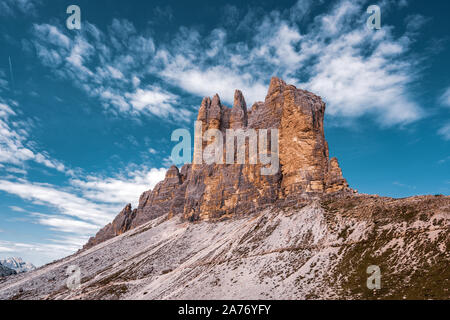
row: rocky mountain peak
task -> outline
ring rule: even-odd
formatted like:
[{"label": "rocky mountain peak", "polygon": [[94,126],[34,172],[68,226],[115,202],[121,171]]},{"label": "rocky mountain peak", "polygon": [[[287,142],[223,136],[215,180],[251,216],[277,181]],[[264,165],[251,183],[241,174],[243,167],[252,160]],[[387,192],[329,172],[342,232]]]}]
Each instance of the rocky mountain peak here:
[{"label": "rocky mountain peak", "polygon": [[28,262],[25,262],[22,258],[18,257],[12,257],[2,260],[0,260],[0,265],[4,267],[15,271],[16,273],[27,272],[35,269],[36,267],[32,264]]},{"label": "rocky mountain peak", "polygon": [[[265,102],[256,102],[248,112],[244,94],[239,90],[235,90],[233,108],[222,105],[219,95],[215,94],[213,98],[205,97],[202,101],[197,118],[202,124],[201,136],[194,139],[201,141],[206,130],[215,129],[222,131],[225,140],[227,129],[239,129],[254,130],[267,129],[269,133],[276,128],[278,133],[279,156],[275,171],[269,175],[262,174],[262,168],[269,167],[260,163],[252,164],[247,156],[244,164],[205,164],[202,160],[202,150],[194,150],[195,159],[200,160],[193,165],[186,165],[180,170],[175,166],[170,167],[164,180],[158,183],[155,188],[142,194],[137,208],[132,211],[131,206],[126,206],[113,222],[101,230],[86,246],[89,247],[167,213],[170,217],[177,216],[181,219],[190,221],[203,220],[221,220],[235,216],[249,214],[276,203],[294,201],[322,197],[329,194],[354,192],[343,177],[342,171],[336,158],[329,159],[328,145],[325,138],[323,125],[325,110],[325,104],[319,96],[286,83],[277,77],[272,77]],[[204,140],[201,144],[203,150],[208,144]],[[247,139],[244,147],[250,147]],[[268,149],[276,147],[270,145]]]},{"label": "rocky mountain peak", "polygon": [[230,126],[230,128],[235,129],[237,129],[247,127],[248,123],[247,105],[246,104],[245,99],[241,91],[236,89],[234,97],[234,102],[233,107],[231,111]]},{"label": "rocky mountain peak", "polygon": [[180,173],[178,167],[177,167],[174,165],[172,165],[166,173],[165,178],[166,179],[179,179],[180,177]]},{"label": "rocky mountain peak", "polygon": [[281,94],[286,86],[286,84],[283,80],[276,77],[272,77],[270,83],[267,95],[266,97],[270,97],[273,95]]}]

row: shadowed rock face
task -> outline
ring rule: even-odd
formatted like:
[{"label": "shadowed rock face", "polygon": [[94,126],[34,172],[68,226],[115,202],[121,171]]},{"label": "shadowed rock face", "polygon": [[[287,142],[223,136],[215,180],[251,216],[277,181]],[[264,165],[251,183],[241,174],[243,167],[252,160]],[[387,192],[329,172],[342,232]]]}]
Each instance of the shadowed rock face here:
[{"label": "shadowed rock face", "polygon": [[18,273],[16,271],[9,268],[5,267],[4,266],[0,264],[0,277],[4,277],[16,274]]},{"label": "shadowed rock face", "polygon": [[126,205],[125,207],[114,220],[99,231],[95,237],[91,237],[84,248],[88,248],[125,232],[141,224],[167,213],[171,216],[183,213],[182,209],[184,200],[183,190],[185,190],[186,184],[186,179],[189,165],[185,165],[180,173],[176,166],[172,166],[167,172],[164,180],[158,183],[153,190],[146,191],[140,196],[139,205],[137,209],[132,210],[131,204]]},{"label": "shadowed rock face", "polygon": [[[329,159],[328,145],[325,139],[323,122],[325,111],[325,104],[319,96],[287,84],[283,80],[273,77],[264,102],[256,102],[248,112],[242,91],[236,90],[232,109],[223,105],[217,93],[212,99],[208,97],[204,98],[199,109],[197,120],[202,123],[202,137],[206,130],[215,129],[220,131],[224,137],[223,145],[226,146],[227,129],[269,129],[277,129],[279,133],[279,170],[271,175],[261,175],[262,164],[250,164],[248,157],[248,139],[246,139],[246,159],[244,164],[205,164],[202,160],[202,152],[211,142],[201,141],[202,150],[194,149],[194,165],[184,165],[180,171],[174,165],[170,168],[165,177],[154,189],[143,193],[140,198],[138,209],[132,210],[129,204],[116,218],[113,222],[102,229],[95,237],[90,239],[85,249],[167,213],[171,216],[178,215],[188,221],[225,219],[235,215],[247,214],[263,209],[278,200],[297,201],[332,193],[353,193],[342,175],[337,159]],[[227,155],[224,149],[224,160]],[[272,146],[266,151],[270,153]]]}]

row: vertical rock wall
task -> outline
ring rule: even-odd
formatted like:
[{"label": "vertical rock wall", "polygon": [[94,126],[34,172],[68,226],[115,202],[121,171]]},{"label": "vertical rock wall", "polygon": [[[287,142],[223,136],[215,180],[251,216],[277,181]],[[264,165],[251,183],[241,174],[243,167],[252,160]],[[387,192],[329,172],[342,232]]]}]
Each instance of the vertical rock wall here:
[{"label": "vertical rock wall", "polygon": [[[182,166],[181,173],[175,165],[169,169],[164,180],[157,184],[155,188],[142,194],[137,209],[132,210],[130,205],[126,206],[113,222],[102,229],[95,238],[89,239],[88,247],[112,237],[166,213],[170,216],[179,215],[188,221],[222,219],[236,215],[247,214],[271,204],[280,199],[293,199],[339,192],[352,192],[343,176],[336,158],[329,159],[328,145],[324,135],[324,124],[325,104],[319,96],[286,83],[282,80],[274,77],[271,80],[268,92],[264,102],[256,102],[249,111],[241,91],[236,90],[232,109],[223,105],[217,93],[212,99],[208,97],[204,98],[201,104],[197,119],[202,125],[201,136],[195,136],[194,164]],[[203,141],[202,136],[209,129],[219,130],[223,136],[223,145],[225,150],[228,129],[258,129],[279,130],[279,170],[270,175],[261,175],[261,163],[251,164],[248,157],[248,139],[246,139],[246,159],[244,164],[225,164],[226,154],[224,149],[223,156],[224,164],[206,164],[203,160],[203,152],[208,145],[214,142],[214,138],[210,141]],[[236,160],[236,146],[233,152]],[[271,152],[272,146],[267,151]]]}]

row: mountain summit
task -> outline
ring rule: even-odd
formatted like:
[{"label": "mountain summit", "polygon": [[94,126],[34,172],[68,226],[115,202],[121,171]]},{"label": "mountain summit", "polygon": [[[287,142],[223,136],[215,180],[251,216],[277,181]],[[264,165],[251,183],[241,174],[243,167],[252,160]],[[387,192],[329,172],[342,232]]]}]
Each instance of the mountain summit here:
[{"label": "mountain summit", "polygon": [[7,268],[11,269],[17,272],[18,273],[31,271],[37,268],[32,264],[28,262],[23,261],[23,259],[19,257],[11,257],[3,260],[0,260],[0,265],[2,265]]},{"label": "mountain summit", "polygon": [[[86,249],[167,213],[171,216],[179,216],[188,221],[209,220],[218,220],[259,211],[277,201],[293,202],[336,193],[343,194],[357,192],[350,188],[343,176],[336,158],[329,159],[328,145],[325,138],[323,121],[325,112],[325,104],[321,98],[312,93],[287,84],[281,79],[272,77],[265,102],[256,102],[248,111],[242,91],[236,90],[232,109],[224,105],[217,94],[212,98],[204,97],[199,110],[197,120],[201,125],[201,131],[196,133],[195,139],[202,141],[200,147],[196,145],[194,152],[194,165],[186,164],[180,170],[174,165],[167,171],[165,179],[153,189],[143,193],[140,198],[138,208],[133,209],[128,204],[117,217],[86,244]],[[279,135],[277,143],[279,147],[276,171],[269,175],[261,175],[262,164],[251,164],[249,157],[249,141],[245,141],[246,157],[244,164],[206,164],[198,160],[199,149],[206,149],[209,143],[201,138],[207,130],[219,130],[223,136],[223,146],[226,142],[228,129],[240,130],[244,133],[264,129],[270,134],[271,130],[278,129]],[[269,154],[273,151],[269,143]],[[234,153],[235,158],[238,151],[236,147]]]}]

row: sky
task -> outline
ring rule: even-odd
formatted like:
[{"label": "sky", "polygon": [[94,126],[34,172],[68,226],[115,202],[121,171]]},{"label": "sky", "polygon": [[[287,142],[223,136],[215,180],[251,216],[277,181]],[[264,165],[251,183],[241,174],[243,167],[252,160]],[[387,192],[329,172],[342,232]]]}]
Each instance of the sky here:
[{"label": "sky", "polygon": [[[104,225],[111,221],[128,202],[136,206],[140,193],[154,187],[171,164],[170,153],[177,142],[171,141],[171,133],[180,127],[192,131],[197,111],[203,97],[219,94],[223,103],[231,106],[235,89],[242,90],[248,105],[264,100],[271,77],[277,76],[292,84],[320,95],[326,103],[325,134],[330,147],[330,156],[338,157],[345,178],[358,192],[398,198],[424,194],[450,194],[450,36],[450,1],[369,1],[325,0],[273,1],[216,1],[0,0],[0,258],[18,256],[39,266],[75,252]],[[381,8],[381,29],[368,29],[365,23],[370,16],[366,11],[371,4]],[[67,7],[75,4],[81,9],[80,30],[67,28]]]}]

